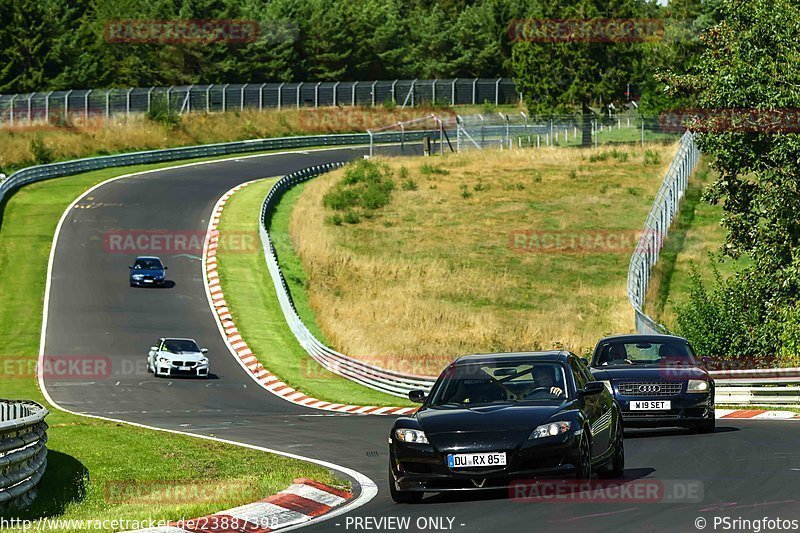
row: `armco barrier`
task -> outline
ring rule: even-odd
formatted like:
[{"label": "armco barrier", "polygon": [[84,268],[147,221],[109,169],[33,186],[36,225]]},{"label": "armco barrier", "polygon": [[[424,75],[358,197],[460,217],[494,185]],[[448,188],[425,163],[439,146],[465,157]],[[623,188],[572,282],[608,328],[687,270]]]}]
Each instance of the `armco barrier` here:
[{"label": "armco barrier", "polygon": [[308,180],[330,170],[340,167],[344,163],[337,163],[308,168],[288,175],[279,180],[270,190],[262,205],[260,231],[265,257],[282,311],[291,330],[305,351],[324,368],[336,374],[376,390],[404,398],[410,390],[419,389],[430,390],[436,378],[401,373],[373,366],[344,355],[326,346],[316,338],[302,321],[297,313],[279,264],[269,233],[270,220],[283,193],[295,185]]},{"label": "armco barrier", "polygon": [[48,412],[42,405],[31,401],[0,400],[0,511],[15,508],[23,508],[29,505],[35,497],[36,486],[44,473],[47,464],[46,431],[48,427],[44,419]]},{"label": "armco barrier", "polygon": [[[24,185],[38,181],[108,168],[199,158],[264,151],[324,146],[370,145],[370,134],[360,133],[358,134],[338,134],[259,139],[244,141],[137,152],[123,154],[80,159],[25,168],[16,172],[0,183],[0,204],[9,192]],[[389,132],[372,135],[372,142],[377,143],[398,143],[402,141],[419,141],[426,135],[432,135],[432,131],[410,131],[408,132]]]}]

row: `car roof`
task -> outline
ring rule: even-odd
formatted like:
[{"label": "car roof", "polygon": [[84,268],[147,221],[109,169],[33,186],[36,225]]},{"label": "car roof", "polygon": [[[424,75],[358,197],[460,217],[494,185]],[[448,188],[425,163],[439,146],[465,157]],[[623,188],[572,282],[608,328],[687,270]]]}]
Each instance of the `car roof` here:
[{"label": "car roof", "polygon": [[670,341],[688,343],[688,339],[679,336],[659,334],[623,334],[604,337],[598,341],[597,345],[607,342],[619,341],[626,342],[642,342],[661,343]]},{"label": "car roof", "polygon": [[525,352],[491,353],[489,354],[475,354],[462,356],[455,360],[452,364],[456,365],[475,364],[488,361],[504,363],[517,363],[526,362],[532,360],[544,362],[565,362],[570,353],[566,351],[553,350],[551,351]]},{"label": "car roof", "polygon": [[175,340],[182,340],[196,342],[194,339],[188,338],[181,338],[169,337],[165,337],[167,338],[163,338],[159,339],[162,341]]},{"label": "car roof", "polygon": [[137,260],[155,259],[161,261],[159,257],[157,256],[137,256],[136,260],[139,261]]}]

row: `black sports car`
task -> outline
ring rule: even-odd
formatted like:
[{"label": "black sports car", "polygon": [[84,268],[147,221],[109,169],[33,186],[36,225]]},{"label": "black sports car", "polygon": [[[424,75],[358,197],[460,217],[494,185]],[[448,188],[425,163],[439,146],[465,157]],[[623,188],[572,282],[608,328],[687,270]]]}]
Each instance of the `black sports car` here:
[{"label": "black sports car", "polygon": [[573,476],[579,479],[588,479],[596,470],[605,477],[620,477],[624,469],[623,434],[619,407],[603,384],[595,381],[585,363],[573,354],[561,351],[552,352],[475,355],[461,357],[446,368],[436,382],[428,396],[420,390],[409,393],[410,399],[423,402],[421,408],[412,416],[397,418],[389,436],[390,460],[390,493],[396,503],[418,503],[426,491],[435,492],[506,488],[516,481],[539,477]]},{"label": "black sports car", "polygon": [[620,335],[601,339],[595,348],[590,365],[593,376],[612,391],[620,406],[626,427],[676,426],[689,428],[708,433],[715,431],[714,392],[714,382],[704,367],[702,361],[698,361],[690,343],[684,338],[665,335]]}]

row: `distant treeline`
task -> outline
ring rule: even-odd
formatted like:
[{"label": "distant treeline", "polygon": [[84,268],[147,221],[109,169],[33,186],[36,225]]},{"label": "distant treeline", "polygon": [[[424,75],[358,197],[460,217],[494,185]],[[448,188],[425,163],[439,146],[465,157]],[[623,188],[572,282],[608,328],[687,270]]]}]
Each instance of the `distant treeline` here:
[{"label": "distant treeline", "polygon": [[[151,0],[140,2],[121,2],[117,0],[0,0],[0,94],[73,88],[92,88],[210,83],[249,83],[273,81],[414,79],[423,78],[517,77],[511,49],[516,46],[508,29],[520,20],[634,17],[676,21],[691,29],[708,11],[709,0],[673,0],[669,8],[660,7],[652,0],[272,0]],[[645,90],[657,62],[636,61],[615,67],[625,72],[624,79]],[[683,60],[691,45],[682,40],[663,42]],[[563,43],[551,43],[553,47],[569,47]]]}]

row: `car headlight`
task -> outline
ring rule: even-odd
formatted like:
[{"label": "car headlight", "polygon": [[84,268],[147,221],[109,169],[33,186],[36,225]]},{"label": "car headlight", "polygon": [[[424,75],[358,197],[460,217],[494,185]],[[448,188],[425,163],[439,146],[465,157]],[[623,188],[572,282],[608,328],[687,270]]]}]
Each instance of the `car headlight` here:
[{"label": "car headlight", "polygon": [[688,380],[687,391],[689,393],[702,393],[710,391],[710,382],[703,380]]},{"label": "car headlight", "polygon": [[403,442],[414,443],[419,443],[428,444],[429,442],[424,432],[420,430],[403,428],[395,430],[395,435],[397,439]]},{"label": "car headlight", "polygon": [[206,358],[202,358],[204,359],[199,360],[199,365],[207,365],[209,362],[210,361]]},{"label": "car headlight", "polygon": [[572,424],[567,421],[560,421],[542,425],[535,428],[529,438],[532,439],[555,436],[568,432]]},{"label": "car headlight", "polygon": [[613,390],[611,382],[612,381],[604,380],[600,382],[603,383],[608,391],[608,392],[613,394]]},{"label": "car headlight", "polygon": [[163,357],[159,357],[158,360],[159,363],[168,363],[169,361],[169,359]]}]

